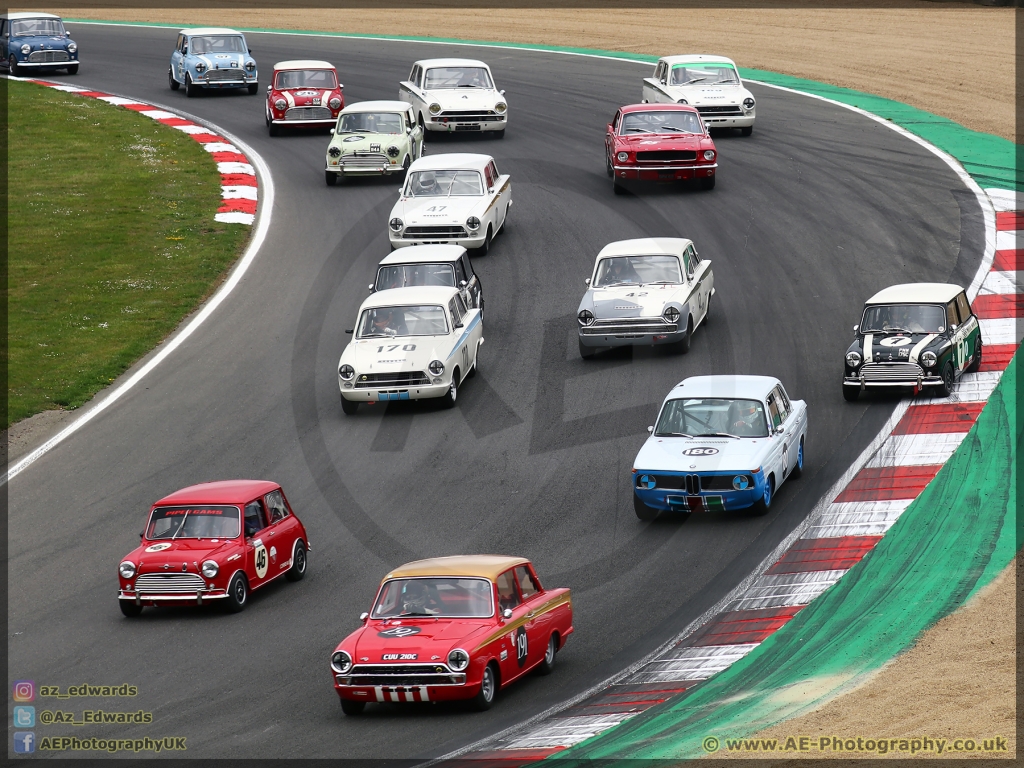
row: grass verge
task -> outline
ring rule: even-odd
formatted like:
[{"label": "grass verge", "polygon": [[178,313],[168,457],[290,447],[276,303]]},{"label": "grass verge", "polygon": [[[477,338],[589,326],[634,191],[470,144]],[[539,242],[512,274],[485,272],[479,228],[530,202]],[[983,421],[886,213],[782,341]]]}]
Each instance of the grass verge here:
[{"label": "grass verge", "polygon": [[220,176],[209,154],[187,135],[131,111],[30,83],[8,80],[8,409],[5,427],[45,409],[79,407],[162,340],[212,292],[249,237],[250,227],[214,221],[221,197]]}]

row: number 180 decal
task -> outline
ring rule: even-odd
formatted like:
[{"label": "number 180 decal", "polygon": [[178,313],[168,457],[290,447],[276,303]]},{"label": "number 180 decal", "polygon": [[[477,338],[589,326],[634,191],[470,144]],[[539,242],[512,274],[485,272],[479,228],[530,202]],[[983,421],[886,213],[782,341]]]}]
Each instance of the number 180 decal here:
[{"label": "number 180 decal", "polygon": [[682,455],[693,456],[708,456],[717,454],[720,451],[716,448],[710,447],[695,447],[691,448],[688,448],[682,451]]}]

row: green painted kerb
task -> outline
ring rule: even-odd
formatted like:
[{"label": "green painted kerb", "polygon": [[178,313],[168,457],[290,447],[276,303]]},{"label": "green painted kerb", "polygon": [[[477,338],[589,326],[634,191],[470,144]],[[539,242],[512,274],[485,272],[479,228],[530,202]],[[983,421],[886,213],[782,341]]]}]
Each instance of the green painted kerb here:
[{"label": "green painted kerb", "polygon": [[1004,568],[1016,553],[1020,534],[1016,509],[1016,456],[1024,431],[1016,416],[1017,358],[1007,369],[971,432],[932,481],[873,550],[838,582],[751,653],[693,691],[557,755],[558,764],[576,765],[592,759],[615,759],[690,758],[703,756],[702,741],[706,736],[742,738],[808,710],[854,684],[909,647],[923,631],[960,606]]}]

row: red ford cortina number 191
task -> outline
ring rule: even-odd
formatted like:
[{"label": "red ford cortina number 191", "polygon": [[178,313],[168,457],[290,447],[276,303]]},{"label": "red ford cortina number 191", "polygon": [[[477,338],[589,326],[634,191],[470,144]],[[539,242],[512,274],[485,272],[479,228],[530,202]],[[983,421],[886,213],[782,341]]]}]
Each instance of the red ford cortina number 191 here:
[{"label": "red ford cortina number 191", "polygon": [[140,545],[119,564],[119,605],[124,616],[137,617],[145,606],[201,604],[210,600],[221,601],[232,613],[243,610],[250,592],[283,575],[292,582],[304,578],[310,541],[303,525],[291,509],[280,485],[269,481],[235,480],[205,483],[184,488],[153,504]]},{"label": "red ford cortina number 191", "polygon": [[714,189],[717,166],[717,151],[705,125],[695,107],[678,104],[635,104],[621,107],[606,128],[606,171],[613,180],[614,193],[621,194],[624,190],[619,182],[628,180],[663,181],[699,180],[703,189]]},{"label": "red ford cortina number 191", "polygon": [[331,669],[343,711],[348,715],[359,714],[368,702],[442,701],[472,699],[479,710],[489,709],[498,690],[535,668],[543,675],[552,672],[556,655],[573,631],[571,598],[569,589],[543,589],[528,559],[502,556],[480,555],[436,558],[409,563],[389,573],[382,582],[371,612],[360,617],[365,624],[342,641],[331,657]]},{"label": "red ford cortina number 191", "polygon": [[337,72],[329,62],[312,60],[296,60],[275,63],[271,84],[268,88],[265,119],[271,136],[277,135],[279,127],[297,127],[302,126],[328,128],[333,126],[345,104],[342,84],[338,82]]}]

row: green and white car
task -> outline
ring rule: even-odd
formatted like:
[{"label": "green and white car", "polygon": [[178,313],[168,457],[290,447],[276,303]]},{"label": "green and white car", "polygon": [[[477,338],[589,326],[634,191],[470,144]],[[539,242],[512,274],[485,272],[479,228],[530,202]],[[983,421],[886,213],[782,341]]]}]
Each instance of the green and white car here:
[{"label": "green and white car", "polygon": [[326,183],[329,187],[355,176],[378,176],[405,172],[413,161],[423,155],[423,129],[416,124],[410,105],[401,101],[367,101],[348,106],[340,112],[327,152],[325,170]]}]

